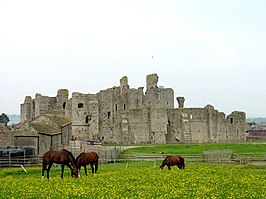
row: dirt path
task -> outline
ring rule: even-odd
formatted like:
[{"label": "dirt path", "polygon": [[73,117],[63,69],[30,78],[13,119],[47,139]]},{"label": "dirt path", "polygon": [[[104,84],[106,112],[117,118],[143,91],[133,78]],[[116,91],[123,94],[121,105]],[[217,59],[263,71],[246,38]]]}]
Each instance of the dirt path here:
[{"label": "dirt path", "polygon": [[266,166],[266,161],[253,161],[252,160],[251,165],[260,166]]}]

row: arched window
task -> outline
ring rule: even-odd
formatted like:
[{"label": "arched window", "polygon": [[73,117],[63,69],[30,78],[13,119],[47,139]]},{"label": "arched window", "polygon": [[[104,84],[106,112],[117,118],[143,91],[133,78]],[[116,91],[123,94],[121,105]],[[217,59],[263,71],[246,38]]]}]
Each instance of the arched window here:
[{"label": "arched window", "polygon": [[83,108],[83,103],[78,103],[78,108]]},{"label": "arched window", "polygon": [[66,107],[66,102],[64,102],[63,105],[63,109],[67,108]]}]

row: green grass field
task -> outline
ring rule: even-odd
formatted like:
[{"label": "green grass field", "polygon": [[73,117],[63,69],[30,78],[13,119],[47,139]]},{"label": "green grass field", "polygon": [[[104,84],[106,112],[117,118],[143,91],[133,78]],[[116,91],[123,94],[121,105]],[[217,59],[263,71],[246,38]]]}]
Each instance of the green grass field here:
[{"label": "green grass field", "polygon": [[128,150],[123,151],[124,154],[136,153],[157,154],[162,154],[160,153],[169,154],[178,154],[182,155],[189,154],[201,154],[204,152],[202,151],[211,150],[231,150],[235,153],[262,153],[262,152],[266,153],[266,143],[240,143],[238,144],[180,144],[170,145],[172,144],[166,145],[144,145],[137,148],[133,148]]},{"label": "green grass field", "polygon": [[50,180],[47,179],[41,180],[41,167],[37,168],[27,168],[27,173],[20,168],[0,169],[0,182],[1,186],[0,193],[0,198],[202,198],[266,198],[266,167],[260,167],[211,164],[199,163],[186,163],[186,170],[180,170],[175,166],[170,171],[166,169],[160,171],[158,163],[154,169],[154,162],[130,162],[128,166],[126,163],[106,164],[99,165],[99,170],[98,174],[85,176],[83,168],[81,171],[81,178],[77,179],[70,177],[69,169],[65,169],[64,179],[60,179],[60,170],[57,166],[52,168],[50,174]]}]

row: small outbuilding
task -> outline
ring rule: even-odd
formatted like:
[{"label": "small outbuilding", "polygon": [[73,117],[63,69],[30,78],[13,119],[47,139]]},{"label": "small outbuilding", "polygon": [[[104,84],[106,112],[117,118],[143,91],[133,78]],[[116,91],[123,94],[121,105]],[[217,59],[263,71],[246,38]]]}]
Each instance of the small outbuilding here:
[{"label": "small outbuilding", "polygon": [[34,119],[33,121],[20,123],[15,127],[14,140],[14,147],[21,147],[30,146],[36,148],[36,154],[42,155],[45,152],[49,150],[55,150],[60,149],[69,144],[70,139],[71,141],[72,134],[71,123],[70,119],[64,116],[60,115],[52,115],[49,114],[45,115],[41,115]]}]

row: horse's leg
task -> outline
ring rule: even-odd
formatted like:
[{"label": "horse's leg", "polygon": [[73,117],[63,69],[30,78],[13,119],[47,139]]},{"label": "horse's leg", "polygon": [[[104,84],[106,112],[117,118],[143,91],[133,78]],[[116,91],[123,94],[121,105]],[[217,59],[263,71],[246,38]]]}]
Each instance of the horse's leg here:
[{"label": "horse's leg", "polygon": [[86,165],[84,165],[84,170],[87,177],[87,172]]},{"label": "horse's leg", "polygon": [[71,177],[73,177],[73,169],[69,163],[66,163],[68,164],[64,164],[71,170]]},{"label": "horse's leg", "polygon": [[94,168],[93,163],[90,163],[91,169],[92,169],[92,173],[94,173]]},{"label": "horse's leg", "polygon": [[171,167],[167,165],[169,171],[170,169],[171,171]]},{"label": "horse's leg", "polygon": [[61,177],[63,180],[64,167],[66,165],[62,164],[61,165],[62,170]]},{"label": "horse's leg", "polygon": [[49,180],[49,173],[53,163],[49,163],[49,165],[47,169],[47,177]]},{"label": "horse's leg", "polygon": [[96,162],[95,165],[95,173],[97,173],[98,167],[98,162]]},{"label": "horse's leg", "polygon": [[45,164],[43,164],[42,171],[42,179],[44,179],[44,173],[47,167],[47,165]]}]

